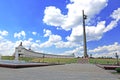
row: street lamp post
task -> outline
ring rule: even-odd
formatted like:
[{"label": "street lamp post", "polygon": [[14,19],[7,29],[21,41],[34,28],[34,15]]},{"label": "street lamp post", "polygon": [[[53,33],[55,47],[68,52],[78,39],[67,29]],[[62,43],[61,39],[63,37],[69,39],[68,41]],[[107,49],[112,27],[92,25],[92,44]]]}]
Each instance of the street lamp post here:
[{"label": "street lamp post", "polygon": [[43,64],[44,62],[45,54],[43,54]]},{"label": "street lamp post", "polygon": [[119,65],[118,57],[119,59],[119,57],[117,53],[115,53],[115,54],[117,65]]}]

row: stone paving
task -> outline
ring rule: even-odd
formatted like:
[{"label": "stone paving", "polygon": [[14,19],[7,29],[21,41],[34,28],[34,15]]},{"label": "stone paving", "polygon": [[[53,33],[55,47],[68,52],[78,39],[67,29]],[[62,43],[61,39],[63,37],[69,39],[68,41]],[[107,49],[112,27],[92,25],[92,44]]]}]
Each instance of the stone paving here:
[{"label": "stone paving", "polygon": [[0,67],[0,80],[120,80],[119,78],[114,75],[109,72],[98,67],[92,64],[67,64],[65,65],[60,65],[52,66],[38,67],[26,68],[16,69],[4,68]]}]

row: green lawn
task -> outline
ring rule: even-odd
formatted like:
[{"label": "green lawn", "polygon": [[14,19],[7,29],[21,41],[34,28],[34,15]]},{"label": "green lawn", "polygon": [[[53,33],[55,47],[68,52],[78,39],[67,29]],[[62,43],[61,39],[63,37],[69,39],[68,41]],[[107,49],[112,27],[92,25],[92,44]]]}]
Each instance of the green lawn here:
[{"label": "green lawn", "polygon": [[78,59],[76,58],[38,58],[31,60],[34,62],[42,62],[55,63],[65,63],[69,64],[70,63],[76,63]]},{"label": "green lawn", "polygon": [[12,56],[2,56],[2,60],[14,60],[14,57]]},{"label": "green lawn", "polygon": [[[19,60],[23,60],[29,62],[42,62],[55,63],[68,63],[66,64],[73,63],[77,63],[77,62],[79,58],[32,58],[24,57],[22,58],[23,57],[19,58]],[[97,58],[93,59],[89,59],[89,63],[94,64],[98,64],[96,63],[101,64],[116,64],[116,59],[100,59]],[[12,56],[2,56],[2,59],[5,60],[14,60],[14,57]],[[119,61],[120,63],[120,60]]]},{"label": "green lawn", "polygon": [[[24,57],[20,57],[19,60],[23,60],[27,62],[42,62],[55,63],[68,63],[66,64],[72,63],[76,63],[78,59],[76,58],[34,58]],[[2,56],[2,60],[14,60],[14,57],[12,56]]]},{"label": "green lawn", "polygon": [[[89,59],[89,62],[93,64],[97,64],[95,63],[102,64],[116,64],[116,62],[117,64],[116,59]],[[119,59],[119,61],[120,61],[120,60]]]},{"label": "green lawn", "polygon": [[[2,60],[14,60],[14,56],[2,56]],[[27,62],[31,61],[32,60],[36,58],[34,58],[22,57],[20,57],[19,60],[23,60]]]}]

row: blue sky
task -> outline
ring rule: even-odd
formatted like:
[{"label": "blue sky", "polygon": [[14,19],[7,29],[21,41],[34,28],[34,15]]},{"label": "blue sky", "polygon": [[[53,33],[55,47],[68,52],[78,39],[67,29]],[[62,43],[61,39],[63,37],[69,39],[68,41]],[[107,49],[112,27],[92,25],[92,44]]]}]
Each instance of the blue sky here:
[{"label": "blue sky", "polygon": [[120,55],[120,36],[119,38],[120,30],[120,1],[118,0],[65,0],[0,0],[0,50],[0,54],[3,55],[12,55],[14,52],[14,48],[17,47],[22,41],[24,47],[29,48],[31,45],[31,49],[35,51],[40,52],[51,54],[61,54],[68,55],[73,53],[77,56],[83,56],[83,39],[82,20],[82,10],[84,10],[86,15],[87,15],[86,25],[87,43],[87,48],[89,56],[91,54],[96,57],[101,56],[108,56],[113,57],[116,52]]}]

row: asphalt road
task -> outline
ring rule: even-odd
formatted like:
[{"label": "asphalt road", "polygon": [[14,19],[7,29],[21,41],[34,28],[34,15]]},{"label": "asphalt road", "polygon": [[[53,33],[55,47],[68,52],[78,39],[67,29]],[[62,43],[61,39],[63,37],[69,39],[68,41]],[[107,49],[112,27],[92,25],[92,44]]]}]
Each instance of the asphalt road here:
[{"label": "asphalt road", "polygon": [[26,68],[16,69],[4,68],[0,67],[0,80],[120,80],[119,78],[105,70],[102,69],[92,64],[67,64],[65,65],[59,65],[53,66],[37,67]]}]

